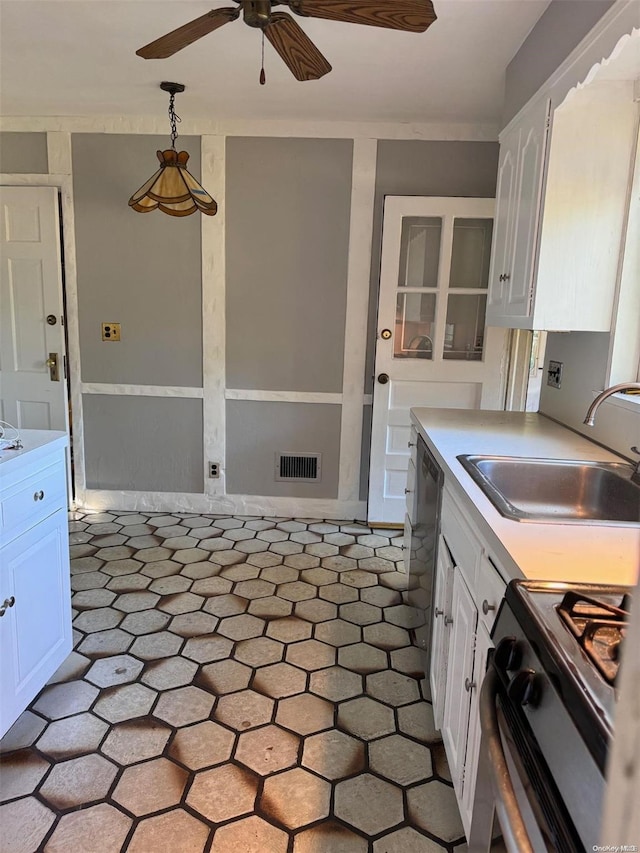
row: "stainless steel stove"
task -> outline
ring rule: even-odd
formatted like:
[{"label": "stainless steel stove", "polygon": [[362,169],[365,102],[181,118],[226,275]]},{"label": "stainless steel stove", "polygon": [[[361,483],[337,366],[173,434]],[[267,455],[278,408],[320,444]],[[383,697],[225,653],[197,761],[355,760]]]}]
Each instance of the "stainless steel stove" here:
[{"label": "stainless steel stove", "polygon": [[514,580],[509,586],[493,630],[495,650],[483,688],[481,708],[484,736],[497,769],[493,768],[496,808],[508,848],[519,853],[546,851],[569,853],[590,850],[598,844],[605,781],[604,775],[607,753],[613,730],[617,672],[630,604],[630,588],[605,585],[571,585]]}]

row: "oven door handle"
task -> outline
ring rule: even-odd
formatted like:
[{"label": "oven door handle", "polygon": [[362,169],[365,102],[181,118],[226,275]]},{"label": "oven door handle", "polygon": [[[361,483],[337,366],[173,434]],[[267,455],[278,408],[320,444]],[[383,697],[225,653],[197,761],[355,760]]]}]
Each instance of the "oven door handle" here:
[{"label": "oven door handle", "polygon": [[521,813],[511,780],[501,741],[496,710],[496,700],[498,685],[498,677],[491,665],[484,678],[480,694],[479,707],[482,740],[485,745],[488,766],[495,800],[495,806],[508,853],[534,853]]}]

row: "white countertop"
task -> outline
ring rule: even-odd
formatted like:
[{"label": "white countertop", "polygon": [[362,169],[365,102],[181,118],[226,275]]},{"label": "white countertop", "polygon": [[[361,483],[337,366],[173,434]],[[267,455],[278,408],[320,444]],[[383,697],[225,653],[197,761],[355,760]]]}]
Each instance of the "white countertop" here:
[{"label": "white countertop", "polygon": [[443,469],[447,482],[452,483],[456,492],[468,498],[470,518],[495,552],[495,556],[508,576],[563,582],[596,582],[635,585],[640,571],[640,527],[579,524],[520,522],[503,517],[462,467],[456,457],[461,454],[479,454],[621,462],[621,457],[591,442],[582,436],[538,414],[513,412],[423,408],[413,408],[411,418]]},{"label": "white countertop", "polygon": [[[5,475],[23,460],[26,455],[36,453],[40,454],[47,453],[58,444],[63,447],[67,445],[68,439],[66,432],[53,430],[39,430],[25,429],[20,431],[20,439],[23,446],[18,450],[0,450],[1,477]],[[7,436],[12,438],[12,433]],[[31,455],[30,460],[35,458]]]}]

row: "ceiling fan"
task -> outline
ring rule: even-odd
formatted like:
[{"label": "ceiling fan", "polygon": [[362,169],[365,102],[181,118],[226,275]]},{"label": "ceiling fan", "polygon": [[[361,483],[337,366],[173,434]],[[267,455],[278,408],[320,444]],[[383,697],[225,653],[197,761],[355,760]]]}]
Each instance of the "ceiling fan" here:
[{"label": "ceiling fan", "polygon": [[[298,81],[318,79],[332,70],[330,64],[293,18],[285,12],[274,11],[274,7],[284,6],[297,15],[351,23],[363,24],[418,33],[425,31],[436,18],[432,0],[232,0],[238,5],[213,10],[142,47],[135,53],[145,59],[167,58],[201,38],[242,15],[247,25],[261,30]],[[264,83],[264,70],[260,81]]]}]

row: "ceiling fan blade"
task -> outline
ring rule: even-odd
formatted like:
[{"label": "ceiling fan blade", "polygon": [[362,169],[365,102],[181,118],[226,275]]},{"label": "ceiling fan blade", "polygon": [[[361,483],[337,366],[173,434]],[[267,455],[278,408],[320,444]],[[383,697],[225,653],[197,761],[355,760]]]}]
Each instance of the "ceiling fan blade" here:
[{"label": "ceiling fan blade", "polygon": [[432,0],[286,0],[291,10],[299,15],[353,23],[369,25],[412,32],[424,32],[436,18]]},{"label": "ceiling fan blade", "polygon": [[240,12],[239,8],[228,7],[214,10],[176,29],[148,44],[136,51],[137,55],[145,59],[156,59],[167,58],[204,36],[212,32],[225,24],[238,18]]},{"label": "ceiling fan blade", "polygon": [[300,81],[319,79],[331,71],[332,67],[314,44],[308,37],[291,16],[285,13],[273,13],[269,23],[264,29],[264,34],[296,78]]}]

